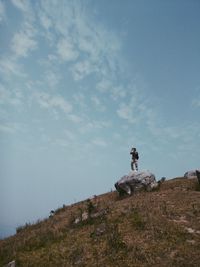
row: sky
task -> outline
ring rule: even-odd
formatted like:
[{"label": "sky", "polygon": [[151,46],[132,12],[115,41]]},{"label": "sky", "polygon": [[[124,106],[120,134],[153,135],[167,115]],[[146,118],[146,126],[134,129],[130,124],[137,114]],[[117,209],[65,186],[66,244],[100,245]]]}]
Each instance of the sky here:
[{"label": "sky", "polygon": [[168,179],[184,175],[186,171],[199,168],[200,128],[200,1],[196,0],[109,0],[0,0],[0,215],[0,238],[15,233],[16,227],[48,217],[51,210],[100,194],[114,190],[114,183],[131,170],[130,148],[136,147],[139,153],[139,170],[149,170],[155,174],[157,180],[164,176]]}]

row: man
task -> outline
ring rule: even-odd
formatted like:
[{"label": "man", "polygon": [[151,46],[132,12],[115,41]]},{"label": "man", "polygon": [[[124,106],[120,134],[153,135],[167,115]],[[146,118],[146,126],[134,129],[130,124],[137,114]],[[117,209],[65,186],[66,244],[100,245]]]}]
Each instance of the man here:
[{"label": "man", "polygon": [[136,148],[132,148],[130,152],[131,156],[132,154],[131,168],[134,172],[134,170],[138,171],[138,163],[139,155],[137,151],[136,152]]}]

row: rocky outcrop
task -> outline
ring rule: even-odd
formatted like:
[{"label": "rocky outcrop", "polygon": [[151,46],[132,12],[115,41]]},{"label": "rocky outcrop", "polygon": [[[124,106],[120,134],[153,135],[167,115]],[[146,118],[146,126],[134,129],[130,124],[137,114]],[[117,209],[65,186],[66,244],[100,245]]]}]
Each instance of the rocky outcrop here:
[{"label": "rocky outcrop", "polygon": [[7,267],[15,267],[16,265],[15,264],[15,260],[14,260],[10,262],[6,265],[4,266]]},{"label": "rocky outcrop", "polygon": [[184,174],[184,178],[193,179],[193,178],[197,178],[197,172],[200,172],[200,169],[196,169],[198,170],[192,170],[188,171]]},{"label": "rocky outcrop", "polygon": [[198,181],[198,182],[200,186],[200,170],[196,170],[196,174]]},{"label": "rocky outcrop", "polygon": [[143,171],[139,172],[135,171],[131,171],[128,175],[124,175],[119,181],[115,183],[115,187],[121,196],[121,194],[126,194],[130,195],[134,193],[143,189],[147,191],[150,191],[159,186],[159,185],[156,181],[155,175],[149,171]]}]

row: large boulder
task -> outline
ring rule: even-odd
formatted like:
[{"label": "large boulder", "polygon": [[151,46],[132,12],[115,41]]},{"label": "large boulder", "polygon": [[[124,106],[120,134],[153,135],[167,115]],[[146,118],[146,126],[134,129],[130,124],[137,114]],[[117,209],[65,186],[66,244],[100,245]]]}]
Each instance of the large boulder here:
[{"label": "large boulder", "polygon": [[196,170],[196,174],[198,181],[198,182],[200,186],[200,170]]},{"label": "large boulder", "polygon": [[119,181],[115,183],[115,187],[120,194],[126,194],[130,195],[134,193],[143,189],[147,191],[151,191],[153,189],[158,187],[158,183],[156,181],[155,175],[149,171],[143,171],[139,172],[135,171],[131,171],[128,175],[124,175]]},{"label": "large boulder", "polygon": [[193,178],[197,178],[197,171],[200,171],[200,169],[196,169],[198,170],[192,170],[188,171],[184,174],[184,178],[193,179]]},{"label": "large boulder", "polygon": [[15,261],[16,260],[14,260],[10,262],[6,265],[4,266],[7,267],[15,267],[16,266]]}]

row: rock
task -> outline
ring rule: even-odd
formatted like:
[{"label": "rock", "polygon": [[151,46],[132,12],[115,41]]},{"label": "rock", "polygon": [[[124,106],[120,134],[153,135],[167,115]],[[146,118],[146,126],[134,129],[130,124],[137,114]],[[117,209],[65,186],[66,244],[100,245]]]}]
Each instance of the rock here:
[{"label": "rock", "polygon": [[77,217],[74,221],[75,224],[78,224],[85,221],[89,221],[89,219],[103,218],[108,212],[108,210],[107,209],[103,209],[101,210],[100,210],[97,212],[89,214],[87,211],[84,211],[81,216],[82,217]]},{"label": "rock", "polygon": [[86,211],[82,213],[82,221],[86,221],[89,217],[88,211],[87,213]]},{"label": "rock", "polygon": [[200,169],[196,169],[198,170],[192,170],[188,171],[184,174],[184,178],[192,179],[193,178],[197,178],[197,173],[195,172],[200,172]]},{"label": "rock", "polygon": [[198,181],[199,185],[200,183],[200,170],[196,170],[196,174]]},{"label": "rock", "polygon": [[15,260],[14,260],[10,262],[4,267],[15,267],[16,265],[15,264]]},{"label": "rock", "polygon": [[141,190],[144,189],[147,191],[152,191],[153,189],[158,187],[158,183],[156,181],[155,175],[149,171],[143,171],[139,172],[135,171],[131,171],[128,175],[124,175],[116,184],[115,182],[115,187],[120,194],[127,194],[131,195],[133,193]]}]

